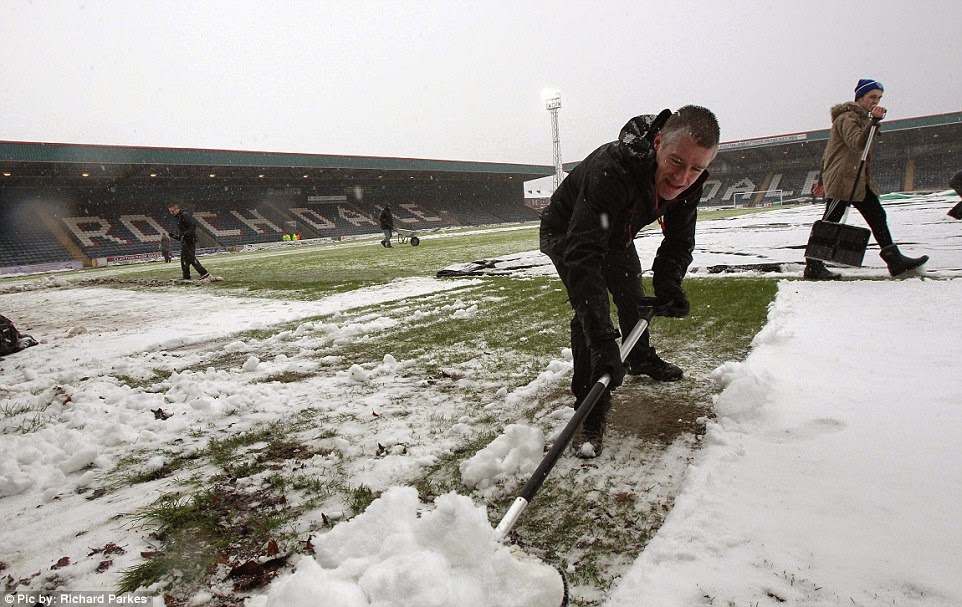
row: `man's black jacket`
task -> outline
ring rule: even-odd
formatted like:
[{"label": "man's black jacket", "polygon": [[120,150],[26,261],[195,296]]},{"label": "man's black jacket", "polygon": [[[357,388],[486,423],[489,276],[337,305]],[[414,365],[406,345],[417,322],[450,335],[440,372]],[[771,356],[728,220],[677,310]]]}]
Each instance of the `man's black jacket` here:
[{"label": "man's black jacket", "polygon": [[394,229],[394,223],[393,216],[391,210],[386,206],[381,212],[379,216],[379,226],[382,230],[389,229]]},{"label": "man's black jacket", "polygon": [[197,223],[190,213],[182,209],[174,216],[177,221],[177,228],[174,236],[183,243],[188,244],[196,243],[197,239],[196,229]]},{"label": "man's black jacket", "polygon": [[622,130],[619,140],[603,145],[593,152],[568,175],[551,197],[551,203],[542,211],[541,224],[542,242],[553,241],[562,251],[561,260],[567,270],[569,298],[584,327],[589,344],[617,337],[618,333],[611,323],[608,293],[602,270],[603,261],[608,254],[624,254],[641,229],[662,217],[663,239],[652,264],[654,288],[657,295],[662,285],[680,285],[691,261],[694,248],[697,207],[708,172],[704,172],[695,183],[674,200],[657,209],[654,179],[656,166],[651,116],[638,116],[629,121]]}]

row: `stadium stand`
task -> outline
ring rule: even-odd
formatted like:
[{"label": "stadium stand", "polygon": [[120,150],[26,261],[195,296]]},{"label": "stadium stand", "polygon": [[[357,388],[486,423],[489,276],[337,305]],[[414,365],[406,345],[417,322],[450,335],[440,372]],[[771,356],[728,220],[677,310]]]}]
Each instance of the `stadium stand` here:
[{"label": "stadium stand", "polygon": [[[157,257],[160,234],[175,227],[166,207],[173,200],[192,211],[199,224],[201,249],[225,249],[282,241],[283,235],[297,232],[302,239],[334,239],[380,233],[377,218],[385,204],[390,204],[398,227],[421,231],[457,226],[485,225],[535,221],[547,197],[525,199],[524,181],[552,175],[554,167],[445,161],[321,156],[240,152],[0,142],[0,268],[3,272],[44,271],[59,264],[91,265]],[[811,188],[817,181],[828,130],[722,143],[701,201],[704,206],[756,206],[813,202]],[[945,190],[962,157],[962,112],[883,122],[882,139],[873,151],[873,174],[883,192]]]},{"label": "stadium stand", "polygon": [[50,214],[41,200],[28,199],[19,201],[15,204],[0,204],[0,259],[3,267],[14,267],[47,266],[61,262],[73,261],[74,257],[48,227],[50,223],[55,223],[57,219],[45,217]]},{"label": "stadium stand", "polygon": [[[20,230],[13,230],[5,229],[0,232],[0,256],[2,256],[4,266],[19,267],[37,266],[64,261],[72,261],[73,257],[51,234],[42,224],[35,224],[31,227]],[[7,217],[0,217],[0,221],[6,223]]]},{"label": "stadium stand", "polygon": [[[823,151],[828,138],[828,129],[766,138],[723,143],[711,168],[711,176],[701,203],[707,206],[725,206],[742,205],[745,192],[757,192],[748,197],[748,204],[766,204],[810,201],[811,185],[817,181]],[[872,173],[883,193],[902,191],[927,191],[947,189],[950,176],[957,170],[962,154],[962,112],[899,120],[883,121],[881,140],[873,150]]]}]

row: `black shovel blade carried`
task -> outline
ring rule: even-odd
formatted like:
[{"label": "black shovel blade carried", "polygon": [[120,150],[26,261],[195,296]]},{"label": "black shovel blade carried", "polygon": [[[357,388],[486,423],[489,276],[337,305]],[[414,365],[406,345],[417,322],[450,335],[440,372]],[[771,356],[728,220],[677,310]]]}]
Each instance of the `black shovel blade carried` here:
[{"label": "black shovel blade carried", "polygon": [[805,257],[831,263],[855,267],[861,267],[871,231],[866,228],[822,220],[814,222],[805,252]]},{"label": "black shovel blade carried", "polygon": [[953,207],[953,208],[948,211],[947,215],[954,218],[958,220],[962,220],[962,202],[960,202]]}]

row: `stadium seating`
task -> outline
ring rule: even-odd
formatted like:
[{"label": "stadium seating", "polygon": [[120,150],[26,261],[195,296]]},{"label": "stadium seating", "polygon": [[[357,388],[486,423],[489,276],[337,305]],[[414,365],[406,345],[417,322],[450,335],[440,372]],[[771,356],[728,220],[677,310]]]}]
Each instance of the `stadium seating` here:
[{"label": "stadium seating", "polygon": [[[355,196],[331,193],[330,185],[310,189],[245,186],[178,185],[158,188],[144,185],[102,188],[27,187],[16,192],[0,189],[0,264],[4,268],[116,258],[156,257],[162,232],[175,230],[175,224],[166,207],[174,199],[193,213],[199,224],[201,248],[227,248],[281,241],[286,233],[297,232],[302,239],[337,238],[379,233],[378,217],[385,204],[390,204],[396,227],[418,232],[440,228],[538,221],[538,206],[524,200],[514,184],[480,177],[463,182],[434,182],[432,176],[423,182],[398,185],[373,184],[354,187]],[[824,138],[802,143],[792,137],[786,142],[723,148],[712,165],[702,198],[702,206],[759,206],[814,202],[811,189],[818,178]],[[913,135],[907,130],[908,135],[889,135],[873,154],[872,173],[882,192],[939,190],[947,188],[949,178],[962,168],[958,154],[960,143],[955,131],[942,131],[944,136]],[[37,220],[37,205],[48,210],[42,222]]]},{"label": "stadium seating", "polygon": [[818,171],[810,167],[803,167],[775,171],[763,168],[752,171],[712,171],[710,178],[706,183],[702,201],[704,206],[764,206],[786,202],[807,201],[811,199],[811,185],[817,181]]},{"label": "stadium seating", "polygon": [[15,231],[3,230],[0,234],[0,257],[5,268],[14,267],[40,265],[63,261],[70,261],[74,259],[71,255],[43,225],[37,224],[36,229],[23,231]]},{"label": "stadium seating", "polygon": [[962,169],[962,159],[955,155],[939,154],[916,159],[915,165],[913,190],[944,190],[949,188],[948,183],[953,175]]},{"label": "stadium seating", "polygon": [[19,205],[5,204],[0,206],[0,259],[4,268],[38,265],[73,260],[72,256],[49,230],[44,222],[38,220],[36,203],[30,203]]}]

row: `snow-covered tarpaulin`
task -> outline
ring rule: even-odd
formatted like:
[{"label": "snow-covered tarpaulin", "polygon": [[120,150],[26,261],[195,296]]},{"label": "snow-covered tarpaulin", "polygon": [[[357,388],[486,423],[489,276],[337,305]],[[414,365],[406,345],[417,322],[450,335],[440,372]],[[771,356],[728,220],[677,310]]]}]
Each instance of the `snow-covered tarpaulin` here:
[{"label": "snow-covered tarpaulin", "polygon": [[[693,276],[715,274],[752,273],[796,275],[801,272],[805,247],[812,224],[822,216],[824,205],[807,205],[775,208],[760,214],[750,214],[699,222],[697,226],[697,243],[689,273]],[[938,270],[941,276],[962,272],[957,253],[960,247],[959,226],[945,213],[959,197],[950,191],[913,197],[897,194],[883,196],[894,238],[906,255],[930,254],[934,261],[928,268]],[[531,275],[553,275],[555,271],[549,259],[538,251],[533,251],[491,259],[474,260],[451,265],[438,271],[439,276],[515,275],[521,273]],[[642,231],[635,242],[643,267],[648,267],[662,241],[656,223]],[[878,256],[879,246],[871,238],[862,268],[847,268],[842,272],[849,277],[878,276],[885,266]],[[856,211],[850,210],[845,223],[862,227],[868,226]],[[915,252],[920,246],[924,251]]]},{"label": "snow-covered tarpaulin", "polygon": [[709,424],[706,441],[667,520],[608,601],[611,606],[675,606],[709,604],[870,605],[961,605],[962,597],[962,528],[957,524],[962,511],[962,380],[959,373],[962,356],[962,281],[849,282],[825,284],[782,282],[766,328],[756,338],[747,360],[719,367],[715,375],[726,387],[715,402],[716,421]]}]

